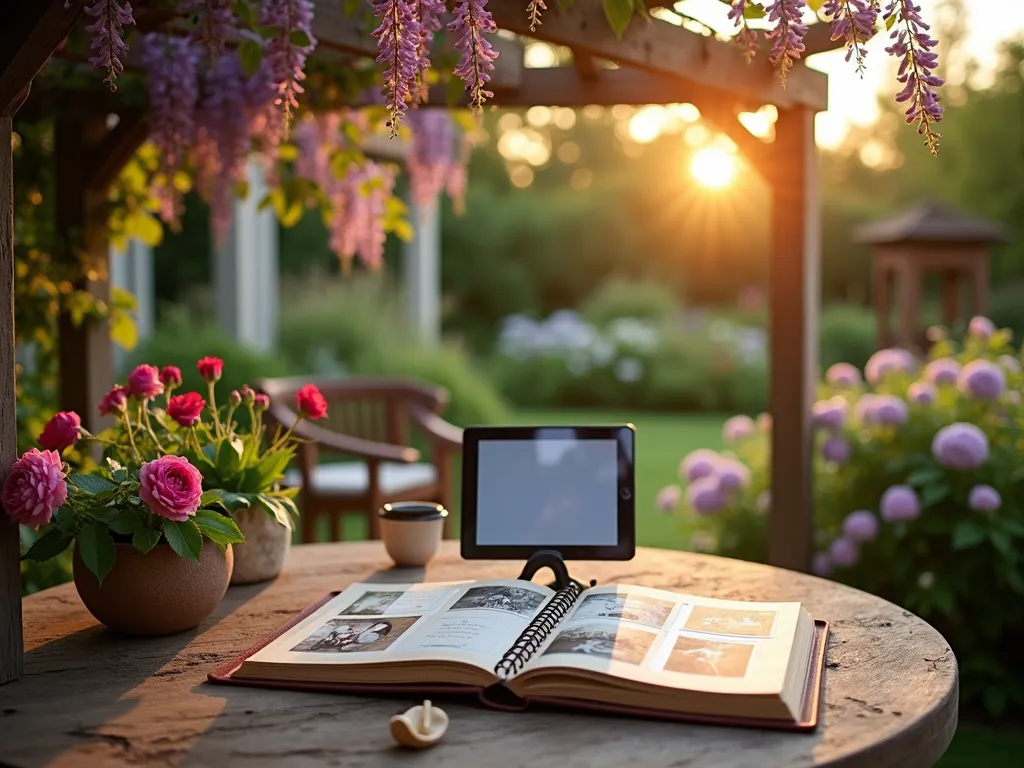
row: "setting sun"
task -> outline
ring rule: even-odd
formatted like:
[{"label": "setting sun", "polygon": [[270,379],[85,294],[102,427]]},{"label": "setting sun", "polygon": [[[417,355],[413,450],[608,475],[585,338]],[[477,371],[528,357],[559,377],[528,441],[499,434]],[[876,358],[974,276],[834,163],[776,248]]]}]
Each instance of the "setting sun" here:
[{"label": "setting sun", "polygon": [[713,146],[700,149],[693,154],[690,164],[690,172],[697,182],[708,189],[721,189],[731,184],[737,173],[737,162],[734,156],[722,148]]}]

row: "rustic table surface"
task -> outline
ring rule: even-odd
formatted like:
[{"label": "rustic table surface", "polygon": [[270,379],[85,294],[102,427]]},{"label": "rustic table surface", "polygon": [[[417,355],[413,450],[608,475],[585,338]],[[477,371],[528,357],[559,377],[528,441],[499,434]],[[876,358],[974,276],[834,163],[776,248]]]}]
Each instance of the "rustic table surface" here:
[{"label": "rustic table surface", "polygon": [[629,583],[729,599],[798,600],[831,625],[820,727],[811,735],[668,723],[583,714],[494,712],[464,702],[441,702],[452,718],[449,731],[438,747],[409,753],[394,746],[388,731],[388,718],[410,704],[399,700],[211,685],[205,676],[326,593],[360,580],[405,581],[516,577],[519,563],[461,561],[456,542],[446,542],[427,570],[391,570],[380,541],[294,547],[281,577],[268,584],[231,588],[218,610],[195,631],[165,638],[135,639],[115,636],[92,620],[71,584],[50,589],[24,600],[26,675],[0,689],[0,766],[106,765],[336,765],[348,768],[406,764],[420,766],[654,766],[907,766],[932,764],[947,748],[957,724],[958,677],[956,660],[941,635],[914,615],[876,597],[814,577],[728,559],[643,548],[631,562],[572,563],[574,575],[607,583]]}]

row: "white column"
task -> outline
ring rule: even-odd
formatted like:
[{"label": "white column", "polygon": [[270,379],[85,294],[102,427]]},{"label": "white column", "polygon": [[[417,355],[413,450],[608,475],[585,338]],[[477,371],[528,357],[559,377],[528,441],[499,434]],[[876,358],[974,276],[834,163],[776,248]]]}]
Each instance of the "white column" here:
[{"label": "white column", "polygon": [[410,220],[414,228],[414,238],[405,245],[403,254],[404,260],[404,275],[409,307],[409,319],[417,333],[421,344],[425,346],[434,346],[439,342],[441,334],[440,300],[441,296],[440,261],[441,241],[441,222],[439,201],[435,200],[430,206],[421,206],[410,202],[409,207]]},{"label": "white column", "polygon": [[248,196],[235,203],[232,223],[221,248],[214,248],[213,280],[216,320],[222,330],[238,342],[260,350],[269,350],[276,346],[278,305],[277,287],[278,273],[278,223],[270,206],[261,211],[258,205],[268,191],[263,171],[255,161],[250,161],[248,169]]},{"label": "white column", "polygon": [[[152,334],[155,326],[155,307],[153,257],[152,247],[134,239],[129,241],[123,251],[110,246],[109,267],[110,288],[120,288],[132,294],[136,301],[135,320],[140,342]],[[115,370],[122,369],[127,352],[117,344],[113,345]]]}]

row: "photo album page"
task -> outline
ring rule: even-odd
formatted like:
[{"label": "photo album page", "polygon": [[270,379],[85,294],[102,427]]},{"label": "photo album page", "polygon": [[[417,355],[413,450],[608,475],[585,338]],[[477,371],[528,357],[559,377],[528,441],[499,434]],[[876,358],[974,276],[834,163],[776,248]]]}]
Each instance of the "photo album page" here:
[{"label": "photo album page", "polygon": [[[513,580],[490,580],[467,583],[392,584],[354,584],[245,661],[237,676],[272,676],[274,666],[287,665],[292,679],[297,666],[324,667],[397,664],[407,669],[417,661],[446,662],[475,666],[487,671],[487,679],[477,679],[478,684],[492,682],[494,666],[555,593],[544,586]],[[319,675],[311,671],[304,679],[356,679],[357,675]],[[446,675],[435,682],[468,682]],[[372,679],[386,681],[378,675]]]}]

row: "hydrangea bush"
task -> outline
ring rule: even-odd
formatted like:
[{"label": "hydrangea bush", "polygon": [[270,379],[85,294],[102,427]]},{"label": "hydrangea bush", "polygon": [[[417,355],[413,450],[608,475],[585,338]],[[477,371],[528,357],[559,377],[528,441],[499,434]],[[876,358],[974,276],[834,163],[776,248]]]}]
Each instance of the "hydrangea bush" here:
[{"label": "hydrangea bush", "polygon": [[[962,671],[964,703],[982,705],[993,714],[1024,707],[1024,679],[1015,645],[1024,629],[1024,611],[1019,610],[1024,593],[1024,463],[1021,459],[1023,417],[1021,352],[1014,348],[1010,331],[996,329],[986,317],[975,317],[961,346],[953,343],[940,328],[930,330],[930,358],[921,362],[904,349],[883,349],[871,357],[863,371],[842,362],[827,369],[812,416],[816,431],[814,573],[878,594],[922,616],[942,632],[956,653]],[[769,455],[770,419],[736,416],[725,423],[726,452],[694,451],[680,465],[681,484],[664,488],[657,499],[663,511],[683,510],[693,518],[692,548],[750,560],[762,560],[771,499]]]}]

